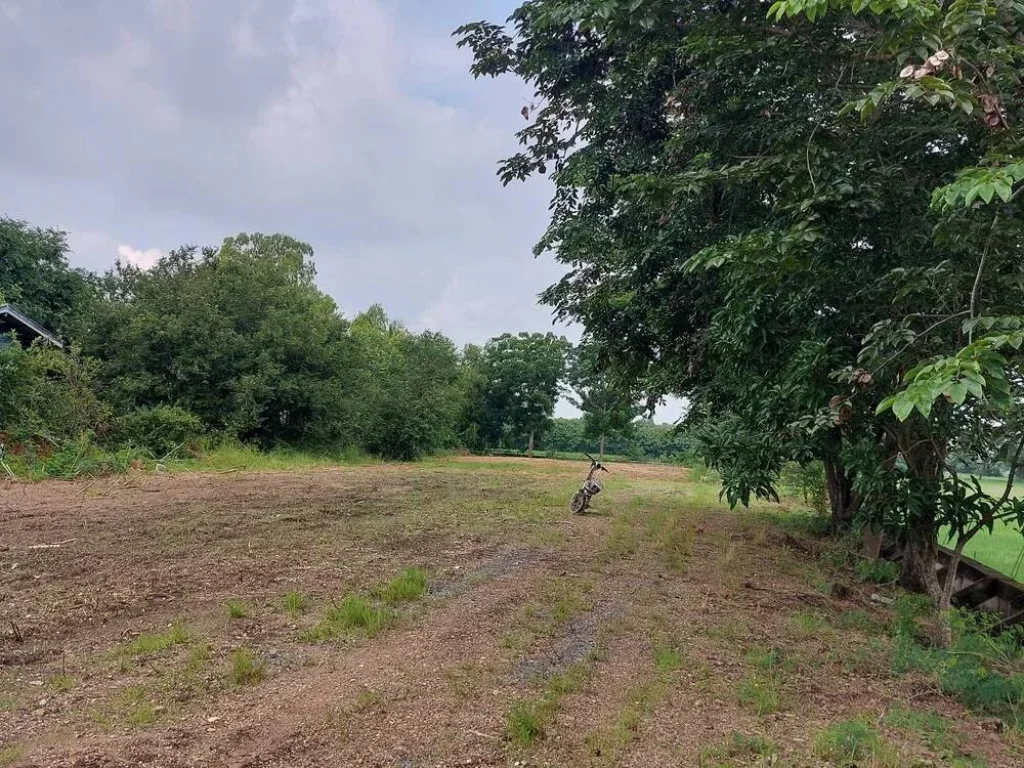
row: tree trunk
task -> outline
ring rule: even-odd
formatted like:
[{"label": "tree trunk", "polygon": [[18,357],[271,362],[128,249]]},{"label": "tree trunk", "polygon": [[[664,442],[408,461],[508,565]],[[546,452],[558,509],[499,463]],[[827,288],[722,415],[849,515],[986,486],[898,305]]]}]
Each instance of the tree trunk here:
[{"label": "tree trunk", "polygon": [[603,461],[604,452],[605,448],[605,436],[603,433],[600,437],[599,448],[599,461]]},{"label": "tree trunk", "polygon": [[911,524],[905,534],[900,585],[909,590],[926,594],[934,600],[937,608],[941,603],[942,597],[942,589],[939,583],[936,567],[938,560],[938,552],[937,533],[933,519],[919,518]]},{"label": "tree trunk", "polygon": [[837,533],[845,531],[850,528],[859,508],[861,502],[860,495],[854,491],[852,478],[846,471],[841,461],[836,459],[824,459],[824,467],[825,483],[831,511],[831,523],[833,531]]},{"label": "tree trunk", "polygon": [[945,446],[932,440],[912,438],[905,434],[901,441],[904,445],[914,439],[910,448],[900,450],[906,462],[912,502],[903,536],[904,553],[900,583],[905,588],[926,594],[935,601],[936,609],[941,605],[943,591],[937,576],[938,550],[937,527],[935,521],[941,490],[941,475],[945,460]]},{"label": "tree trunk", "polygon": [[532,458],[534,454],[534,444],[535,432],[531,429],[529,434],[528,451],[528,457]]}]

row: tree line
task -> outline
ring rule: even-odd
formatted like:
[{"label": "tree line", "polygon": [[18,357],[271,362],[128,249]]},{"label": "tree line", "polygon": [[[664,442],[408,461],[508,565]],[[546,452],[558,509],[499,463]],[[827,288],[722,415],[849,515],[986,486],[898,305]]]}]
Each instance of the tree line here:
[{"label": "tree line", "polygon": [[231,439],[268,448],[283,446],[336,451],[353,449],[390,459],[410,459],[448,449],[487,450],[500,447],[532,446],[551,430],[554,406],[560,394],[568,393],[585,413],[580,427],[593,446],[629,432],[639,412],[628,389],[622,390],[599,369],[596,355],[548,332],[508,334],[460,349],[440,332],[412,332],[375,305],[351,319],[345,319],[332,299],[317,288],[311,246],[284,235],[239,234],[212,248],[188,246],[171,251],[148,270],[121,261],[102,275],[69,268],[65,233],[0,219],[0,303],[10,302],[69,342],[65,350],[16,344],[0,350],[0,439],[11,450],[47,454],[70,442],[83,440],[106,446],[136,445],[158,458],[183,452],[202,438]]},{"label": "tree line", "polygon": [[[614,367],[648,393],[687,396],[700,453],[720,474],[731,503],[774,497],[784,463],[823,461],[835,529],[874,526],[903,549],[902,581],[948,609],[953,580],[937,581],[938,533],[951,529],[958,554],[974,535],[1004,522],[1024,527],[1024,503],[1012,494],[1013,475],[1024,450],[1022,355],[1024,324],[1022,109],[1024,9],[1010,0],[943,3],[932,0],[729,0],[717,3],[650,0],[532,0],[519,6],[505,24],[473,22],[456,31],[457,43],[473,52],[473,76],[513,75],[533,89],[516,153],[498,167],[504,184],[541,174],[554,183],[550,225],[536,249],[567,265],[567,275],[542,296],[561,317],[577,321]],[[990,495],[963,469],[999,462],[1011,470],[1004,493]]]}]

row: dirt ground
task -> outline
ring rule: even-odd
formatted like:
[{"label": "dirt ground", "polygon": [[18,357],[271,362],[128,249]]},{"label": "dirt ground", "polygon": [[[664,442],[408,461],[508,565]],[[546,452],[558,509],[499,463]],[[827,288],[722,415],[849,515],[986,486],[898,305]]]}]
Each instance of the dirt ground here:
[{"label": "dirt ground", "polygon": [[[785,529],[764,509],[732,514],[717,503],[715,489],[688,481],[684,470],[661,466],[615,465],[591,515],[571,516],[565,506],[584,466],[557,460],[467,459],[275,473],[146,474],[79,482],[0,486],[0,766],[277,766],[614,766],[1024,765],[1019,739],[964,711],[923,680],[890,674],[884,658],[886,615],[862,584],[838,590],[815,542]],[[852,721],[868,723],[883,739],[868,758],[831,763],[821,735],[831,726]],[[387,615],[379,625],[337,627],[329,617],[353,595]],[[429,573],[428,592],[391,601],[380,587],[413,566]]]}]

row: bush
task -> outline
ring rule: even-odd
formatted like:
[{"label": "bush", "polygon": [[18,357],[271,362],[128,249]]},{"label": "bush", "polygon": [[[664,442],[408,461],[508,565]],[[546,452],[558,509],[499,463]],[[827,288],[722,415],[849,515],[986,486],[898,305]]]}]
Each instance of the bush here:
[{"label": "bush", "polygon": [[157,406],[152,408],[139,408],[120,417],[115,421],[114,439],[121,444],[131,443],[145,447],[158,459],[167,457],[171,454],[198,441],[205,431],[203,425],[198,417],[181,408],[173,406]]}]

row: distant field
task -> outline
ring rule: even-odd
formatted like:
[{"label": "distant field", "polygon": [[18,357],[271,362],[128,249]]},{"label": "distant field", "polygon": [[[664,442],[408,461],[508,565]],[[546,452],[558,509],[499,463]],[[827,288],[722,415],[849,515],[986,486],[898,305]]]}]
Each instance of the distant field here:
[{"label": "distant field", "polygon": [[[965,547],[964,554],[1004,573],[1020,581],[1024,576],[1024,537],[1015,526],[1002,524],[996,526],[992,533],[980,533]],[[992,495],[1000,495],[1005,487],[1005,480],[998,478],[983,478],[982,485]],[[1014,494],[1018,496],[1024,493],[1024,482],[1017,481],[1014,488]],[[953,545],[948,539],[945,543],[949,546]]]}]

